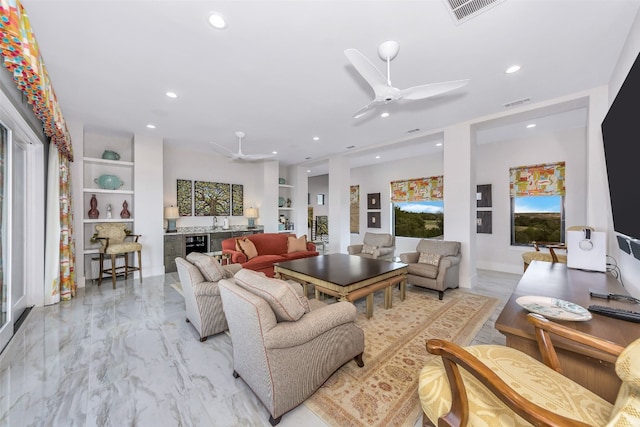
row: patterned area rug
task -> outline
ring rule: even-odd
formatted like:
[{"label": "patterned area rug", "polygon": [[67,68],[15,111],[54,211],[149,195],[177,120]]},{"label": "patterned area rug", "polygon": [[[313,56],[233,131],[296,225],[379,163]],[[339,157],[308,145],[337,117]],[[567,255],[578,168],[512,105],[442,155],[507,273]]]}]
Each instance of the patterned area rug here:
[{"label": "patterned area rug", "polygon": [[469,293],[458,289],[447,291],[442,301],[438,300],[437,293],[408,286],[405,302],[400,301],[398,289],[394,290],[392,309],[384,310],[382,292],[376,292],[374,313],[371,319],[366,318],[364,300],[357,302],[358,314],[356,322],[365,332],[364,368],[358,368],[356,364],[349,362],[340,369],[313,395],[305,401],[305,405],[331,426],[413,426],[421,414],[417,392],[419,372],[429,358],[434,357],[427,352],[425,344],[428,338],[441,338],[463,345],[469,344],[485,322],[494,311],[498,303],[497,299]]}]

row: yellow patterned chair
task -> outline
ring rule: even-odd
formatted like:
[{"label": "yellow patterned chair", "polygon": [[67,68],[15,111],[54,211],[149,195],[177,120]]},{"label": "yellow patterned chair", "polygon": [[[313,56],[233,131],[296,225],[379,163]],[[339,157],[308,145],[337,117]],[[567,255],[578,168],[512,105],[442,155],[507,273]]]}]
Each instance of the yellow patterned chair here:
[{"label": "yellow patterned chair", "polygon": [[[116,278],[117,272],[116,261],[116,257],[120,255],[124,255],[125,264],[124,268],[125,280],[129,272],[139,271],[140,280],[142,283],[141,262],[141,252],[142,246],[138,241],[140,235],[127,234],[125,223],[103,223],[95,226],[97,236],[94,238],[99,241],[101,245],[99,252],[99,281],[98,286],[102,284],[103,273],[111,274],[113,289],[116,289]],[[129,253],[137,252],[138,262],[138,266],[129,266]],[[111,269],[104,269],[104,259],[105,255],[110,256],[111,264]],[[124,241],[128,238],[133,238],[135,241]]]},{"label": "yellow patterned chair", "polygon": [[[427,341],[427,351],[442,357],[431,359],[421,371],[419,382],[419,394],[423,411],[423,426],[430,426],[562,426],[640,426],[640,339],[633,342],[626,349],[611,342],[588,335],[550,321],[538,315],[529,314],[529,321],[534,324],[537,339],[545,364],[511,347],[492,345],[479,345],[462,348],[452,343],[436,339]],[[551,333],[617,356],[615,369],[622,382],[616,401],[613,405],[564,376],[550,337]]]}]

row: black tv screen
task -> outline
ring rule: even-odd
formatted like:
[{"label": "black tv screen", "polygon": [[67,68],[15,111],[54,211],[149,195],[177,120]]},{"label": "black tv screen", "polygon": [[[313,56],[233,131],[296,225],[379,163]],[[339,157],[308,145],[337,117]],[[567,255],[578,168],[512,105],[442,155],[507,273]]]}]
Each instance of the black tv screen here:
[{"label": "black tv screen", "polygon": [[639,54],[602,123],[603,140],[614,226],[615,231],[632,238],[640,239],[640,156],[636,153],[640,146],[640,56]]}]

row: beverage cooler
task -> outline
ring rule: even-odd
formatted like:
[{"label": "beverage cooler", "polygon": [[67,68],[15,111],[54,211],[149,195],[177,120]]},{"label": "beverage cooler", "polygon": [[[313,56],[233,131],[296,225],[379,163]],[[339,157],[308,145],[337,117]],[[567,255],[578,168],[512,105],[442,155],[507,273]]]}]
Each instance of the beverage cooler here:
[{"label": "beverage cooler", "polygon": [[209,252],[209,234],[204,234],[202,235],[191,235],[185,237],[185,249],[186,255],[193,252],[201,252],[199,253]]}]

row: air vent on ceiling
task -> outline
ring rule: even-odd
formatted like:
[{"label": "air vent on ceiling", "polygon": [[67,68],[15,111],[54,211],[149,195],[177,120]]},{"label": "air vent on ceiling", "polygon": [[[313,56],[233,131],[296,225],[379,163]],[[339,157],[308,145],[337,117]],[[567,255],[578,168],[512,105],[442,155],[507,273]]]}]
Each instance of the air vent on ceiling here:
[{"label": "air vent on ceiling", "polygon": [[508,108],[520,105],[526,103],[530,101],[530,98],[524,98],[522,99],[521,99],[509,102],[504,104],[504,108]]},{"label": "air vent on ceiling", "polygon": [[419,128],[415,128],[415,129],[408,130],[407,133],[412,133],[419,132],[420,130]]},{"label": "air vent on ceiling", "polygon": [[476,16],[494,6],[504,1],[505,0],[443,0],[454,21],[459,24],[464,22]]}]

